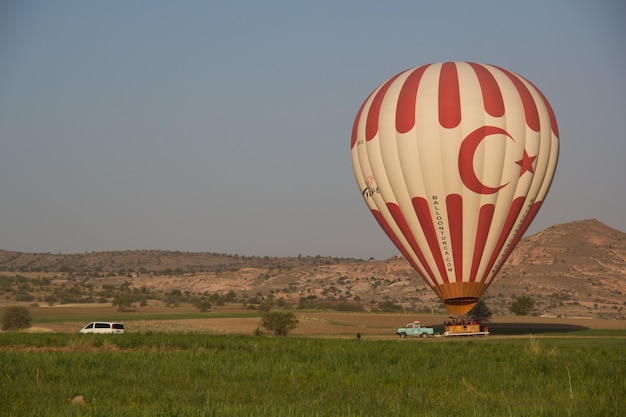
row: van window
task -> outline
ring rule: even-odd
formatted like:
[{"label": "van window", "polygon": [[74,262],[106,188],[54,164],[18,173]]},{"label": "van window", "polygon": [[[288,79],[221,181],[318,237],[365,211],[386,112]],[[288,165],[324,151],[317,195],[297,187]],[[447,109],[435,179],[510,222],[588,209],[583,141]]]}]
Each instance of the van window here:
[{"label": "van window", "polygon": [[84,328],[88,329],[92,329],[94,325],[94,323],[90,323]]},{"label": "van window", "polygon": [[120,323],[115,323],[111,326],[115,329],[123,330],[124,329],[124,325]]},{"label": "van window", "polygon": [[95,328],[108,328],[106,329],[110,328],[110,327],[109,323],[96,323],[95,326]]}]

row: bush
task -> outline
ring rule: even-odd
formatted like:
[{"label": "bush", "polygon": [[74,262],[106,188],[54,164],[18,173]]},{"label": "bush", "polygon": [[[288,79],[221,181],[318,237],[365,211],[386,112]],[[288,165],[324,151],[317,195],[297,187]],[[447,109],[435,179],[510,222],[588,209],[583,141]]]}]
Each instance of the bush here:
[{"label": "bush", "polygon": [[523,316],[528,315],[534,309],[535,303],[534,299],[528,296],[519,296],[514,299],[509,309],[513,314]]},{"label": "bush", "polygon": [[119,311],[126,311],[126,310],[131,308],[133,303],[133,301],[130,294],[119,294],[113,299],[112,304],[113,307],[117,306]]},{"label": "bush", "polygon": [[266,299],[261,302],[258,308],[258,310],[265,312],[269,312],[274,306],[275,304],[273,300],[274,299]]},{"label": "bush", "polygon": [[15,299],[16,301],[27,302],[35,300],[35,297],[31,294],[24,292],[20,292],[16,294]]},{"label": "bush", "polygon": [[212,307],[212,306],[211,302],[206,299],[203,299],[199,301],[194,305],[202,312],[206,312],[209,311]]},{"label": "bush", "polygon": [[354,312],[363,312],[365,311],[364,307],[360,304],[357,303],[341,302],[334,306],[335,311]]},{"label": "bush", "polygon": [[31,326],[32,318],[30,312],[26,307],[20,306],[10,306],[5,309],[2,319],[2,325],[1,327],[3,331],[16,331],[32,327]]},{"label": "bush", "polygon": [[261,321],[260,326],[272,332],[277,335],[281,336],[285,336],[292,330],[296,327],[299,321],[293,313],[289,312],[272,312],[264,315]]},{"label": "bush", "polygon": [[380,311],[387,313],[394,313],[403,312],[404,308],[400,305],[397,304],[392,301],[388,300],[379,303],[378,307]]},{"label": "bush", "polygon": [[492,312],[483,300],[481,298],[468,314],[469,315],[474,318],[480,323],[488,323],[492,316]]}]

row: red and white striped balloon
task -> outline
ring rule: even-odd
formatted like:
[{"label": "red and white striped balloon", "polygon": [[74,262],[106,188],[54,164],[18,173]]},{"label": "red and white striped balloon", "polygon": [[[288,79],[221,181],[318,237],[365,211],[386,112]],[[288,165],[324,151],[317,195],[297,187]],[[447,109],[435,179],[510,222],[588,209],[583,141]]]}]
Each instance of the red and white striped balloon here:
[{"label": "red and white striped balloon", "polygon": [[516,74],[496,66],[466,62],[446,62],[426,65],[399,73],[374,90],[361,106],[353,126],[351,148],[354,173],[364,199],[380,225],[410,263],[437,294],[452,314],[466,314],[481,297],[537,213],[550,187],[557,164],[559,145],[557,122],[550,105],[541,92],[527,80]]}]

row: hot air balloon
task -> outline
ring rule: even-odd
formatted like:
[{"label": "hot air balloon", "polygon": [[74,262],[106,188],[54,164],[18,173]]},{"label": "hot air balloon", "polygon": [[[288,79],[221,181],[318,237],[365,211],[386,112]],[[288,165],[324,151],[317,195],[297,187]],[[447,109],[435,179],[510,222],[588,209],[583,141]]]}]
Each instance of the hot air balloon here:
[{"label": "hot air balloon", "polygon": [[351,139],[351,153],[354,173],[363,198],[379,224],[408,261],[439,297],[451,314],[462,315],[470,311],[484,293],[536,215],[549,189],[556,169],[559,149],[559,134],[553,110],[544,95],[530,82],[517,74],[496,66],[469,62],[443,62],[412,68],[395,75],[373,91],[361,106],[354,122]]}]

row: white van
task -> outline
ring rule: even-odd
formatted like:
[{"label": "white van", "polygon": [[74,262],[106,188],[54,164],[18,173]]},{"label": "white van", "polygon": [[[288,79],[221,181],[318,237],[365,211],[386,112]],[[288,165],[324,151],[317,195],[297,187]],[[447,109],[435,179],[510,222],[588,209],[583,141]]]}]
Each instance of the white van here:
[{"label": "white van", "polygon": [[120,323],[112,322],[91,322],[79,331],[82,333],[91,333],[110,334],[115,333],[117,334],[124,333],[124,324]]}]

